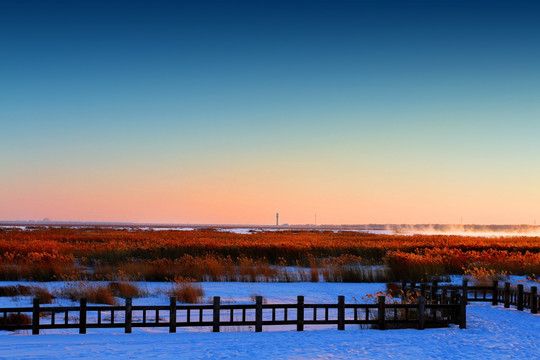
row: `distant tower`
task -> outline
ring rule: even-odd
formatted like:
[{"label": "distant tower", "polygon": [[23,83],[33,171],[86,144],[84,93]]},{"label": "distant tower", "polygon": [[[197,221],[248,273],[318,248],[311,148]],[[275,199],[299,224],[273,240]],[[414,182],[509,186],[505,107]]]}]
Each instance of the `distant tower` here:
[{"label": "distant tower", "polygon": [[279,226],[279,213],[276,213],[276,226]]}]

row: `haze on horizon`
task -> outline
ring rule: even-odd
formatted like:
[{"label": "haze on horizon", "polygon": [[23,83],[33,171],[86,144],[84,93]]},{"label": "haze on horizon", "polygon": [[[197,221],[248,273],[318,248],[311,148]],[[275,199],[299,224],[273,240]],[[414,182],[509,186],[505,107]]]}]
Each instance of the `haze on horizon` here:
[{"label": "haze on horizon", "polygon": [[322,223],[326,224],[411,223],[444,223],[531,224],[540,217],[540,140],[540,21],[540,4],[535,1],[261,1],[206,1],[180,2],[104,1],[27,1],[0,2],[0,220],[49,218],[53,220],[168,223],[272,224],[278,211],[282,222],[294,224]]}]

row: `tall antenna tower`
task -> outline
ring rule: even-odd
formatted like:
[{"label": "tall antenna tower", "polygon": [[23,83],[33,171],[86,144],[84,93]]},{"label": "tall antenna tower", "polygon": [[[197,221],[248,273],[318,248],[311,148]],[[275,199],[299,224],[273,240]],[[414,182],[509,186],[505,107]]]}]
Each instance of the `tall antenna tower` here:
[{"label": "tall antenna tower", "polygon": [[279,213],[276,213],[276,226],[279,226]]}]

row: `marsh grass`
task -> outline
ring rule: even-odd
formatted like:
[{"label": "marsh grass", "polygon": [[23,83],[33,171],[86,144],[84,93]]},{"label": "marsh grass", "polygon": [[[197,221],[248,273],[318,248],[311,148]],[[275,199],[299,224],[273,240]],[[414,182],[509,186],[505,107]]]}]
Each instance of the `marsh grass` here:
[{"label": "marsh grass", "polygon": [[493,269],[487,269],[483,267],[475,267],[464,269],[464,273],[465,277],[469,280],[471,285],[476,286],[492,286],[495,279],[499,281],[508,279],[508,272],[504,271],[499,272]]},{"label": "marsh grass", "polygon": [[23,285],[16,285],[12,286],[0,286],[0,297],[32,296],[39,299],[40,303],[45,304],[51,304],[54,297],[49,290],[43,287],[34,285],[27,286]]},{"label": "marsh grass", "polygon": [[7,313],[6,315],[2,314],[0,317],[0,323],[3,324],[10,326],[23,325],[29,325],[32,323],[32,319],[29,315],[22,313]]},{"label": "marsh grass", "polygon": [[342,255],[342,256],[325,260],[321,263],[322,270],[321,270],[323,278],[326,282],[384,282],[392,280],[391,274],[386,266],[382,266],[364,265],[360,257],[349,255]]},{"label": "marsh grass", "polygon": [[58,297],[66,298],[72,301],[78,301],[82,298],[86,298],[89,303],[113,305],[117,305],[117,301],[114,297],[110,288],[107,284],[94,284],[82,281],[83,282],[77,282],[69,283],[63,287],[58,292]]},{"label": "marsh grass", "polygon": [[108,286],[113,296],[123,298],[138,298],[146,296],[148,293],[147,291],[142,289],[137,285],[133,283],[127,282],[109,282]]},{"label": "marsh grass", "polygon": [[177,301],[181,303],[186,303],[193,304],[200,303],[204,296],[204,291],[201,284],[196,283],[192,282],[192,279],[176,279],[172,284],[172,286],[168,294],[172,296],[176,297]]},{"label": "marsh grass", "polygon": [[[115,281],[128,280],[163,281],[179,276],[192,278],[198,281],[317,281],[321,278],[330,282],[414,281],[427,280],[435,276],[464,273],[464,269],[475,267],[518,275],[540,274],[540,237],[490,238],[437,235],[414,235],[410,236],[365,234],[346,231],[335,233],[331,231],[303,231],[257,232],[250,234],[236,234],[209,229],[192,231],[153,231],[135,230],[51,228],[28,231],[8,230],[0,232],[0,280],[56,281],[97,280]],[[295,266],[302,271],[290,271],[286,266]]]},{"label": "marsh grass", "polygon": [[9,297],[22,296],[26,296],[30,295],[30,287],[22,285],[16,285],[14,286],[0,286],[0,297]]}]

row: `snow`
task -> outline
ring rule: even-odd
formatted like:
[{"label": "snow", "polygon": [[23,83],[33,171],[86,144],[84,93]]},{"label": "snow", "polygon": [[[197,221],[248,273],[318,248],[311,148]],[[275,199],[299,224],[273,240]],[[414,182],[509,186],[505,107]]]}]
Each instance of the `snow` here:
[{"label": "snow", "polygon": [[257,232],[262,232],[262,230],[261,229],[251,228],[221,228],[223,229],[218,229],[218,231],[223,232],[228,232],[236,234],[251,234]]},{"label": "snow", "polygon": [[[297,301],[297,296],[302,294],[305,298],[305,302],[336,303],[338,295],[344,295],[347,302],[361,302],[361,296],[374,293],[385,289],[385,284],[379,283],[319,283],[297,282],[293,283],[231,282],[201,282],[205,295],[205,302],[210,303],[213,296],[220,296],[223,303],[253,303],[252,298],[256,295],[263,296],[268,303],[289,303]],[[133,305],[169,305],[169,298],[167,293],[172,284],[164,282],[133,282],[149,293],[148,297],[133,299]],[[28,285],[34,285],[50,289],[52,293],[71,283],[61,282],[53,282],[33,283],[0,281],[0,286],[7,286],[19,284]],[[32,297],[0,297],[0,307],[16,306],[23,307],[32,305]],[[66,299],[56,299],[55,305],[63,305],[68,306],[78,304]],[[100,282],[87,282],[91,284],[100,284]]]},{"label": "snow", "polygon": [[49,359],[64,358],[87,359],[103,359],[115,357],[134,359],[146,359],[152,357],[160,359],[207,359],[211,358],[224,359],[234,358],[249,359],[319,359],[326,358],[349,359],[367,358],[372,359],[405,358],[418,358],[439,359],[443,358],[468,359],[486,358],[493,359],[522,358],[533,359],[538,357],[540,349],[537,337],[540,332],[540,322],[537,315],[494,307],[488,304],[475,304],[468,307],[469,315],[468,329],[462,330],[455,327],[447,329],[405,330],[361,330],[356,326],[348,326],[343,332],[332,329],[300,332],[290,331],[266,332],[259,333],[249,332],[196,333],[153,333],[135,329],[133,334],[124,334],[119,330],[112,334],[104,334],[90,330],[88,335],[68,335],[10,336],[0,337],[0,359]]},{"label": "snow", "polygon": [[[262,333],[256,333],[251,329],[223,329],[221,333],[212,333],[207,329],[178,328],[178,334],[169,334],[166,328],[145,329],[135,327],[132,334],[124,334],[122,329],[89,329],[87,335],[79,335],[73,330],[44,330],[40,336],[32,336],[25,332],[10,333],[4,331],[0,332],[0,359],[105,359],[117,357],[133,359],[147,359],[151,357],[159,359],[275,359],[279,358],[292,359],[356,359],[360,358],[379,359],[397,358],[401,359],[416,358],[438,359],[443,358],[461,359],[486,358],[493,359],[524,358],[531,359],[538,358],[540,353],[540,343],[537,338],[540,333],[540,316],[498,306],[494,307],[487,303],[475,303],[468,306],[468,328],[461,330],[454,325],[450,328],[418,330],[410,329],[385,331],[362,329],[357,325],[347,325],[346,331],[339,331],[333,326],[306,326],[307,331],[298,332],[280,327],[264,327]],[[270,303],[295,303],[297,295],[304,295],[306,302],[336,303],[338,295],[346,295],[346,302],[363,302],[360,297],[384,289],[384,284],[347,283],[202,283],[206,297],[220,296],[223,302],[234,303],[252,302],[252,295],[262,295]],[[165,283],[145,283],[151,296],[134,300],[134,304],[167,304],[166,291],[170,285]],[[30,298],[0,298],[0,306],[29,306]],[[65,283],[41,283],[52,289],[62,287]],[[66,300],[59,300],[59,304],[72,304]],[[15,282],[4,282],[0,285],[13,285]]]},{"label": "snow", "polygon": [[[135,228],[139,230],[152,231],[193,231],[196,229],[192,227],[142,227],[140,228]],[[133,228],[130,228],[130,230],[133,230]]]}]

